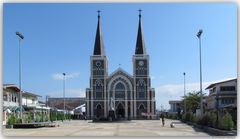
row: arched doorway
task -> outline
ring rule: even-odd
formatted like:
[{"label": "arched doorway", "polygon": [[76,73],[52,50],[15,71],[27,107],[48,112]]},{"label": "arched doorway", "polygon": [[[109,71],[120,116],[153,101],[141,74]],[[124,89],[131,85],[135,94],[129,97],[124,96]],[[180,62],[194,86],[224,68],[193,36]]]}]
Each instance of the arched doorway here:
[{"label": "arched doorway", "polygon": [[143,104],[140,104],[139,108],[138,109],[138,117],[141,119],[146,117],[146,110]]},{"label": "arched doorway", "polygon": [[99,118],[102,116],[102,112],[103,110],[101,105],[99,103],[96,108],[96,117]]},{"label": "arched doorway", "polygon": [[117,106],[116,112],[116,116],[119,120],[120,119],[125,117],[125,111],[124,107],[122,103],[118,103],[120,104]]}]

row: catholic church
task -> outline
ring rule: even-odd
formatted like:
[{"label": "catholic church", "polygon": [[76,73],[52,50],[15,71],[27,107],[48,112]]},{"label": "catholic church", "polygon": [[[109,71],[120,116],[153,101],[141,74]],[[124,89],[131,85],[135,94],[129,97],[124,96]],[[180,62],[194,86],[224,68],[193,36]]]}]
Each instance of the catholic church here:
[{"label": "catholic church", "polygon": [[91,72],[90,79],[90,88],[86,88],[86,115],[88,119],[121,119],[155,119],[156,107],[155,96],[155,92],[154,88],[151,88],[151,79],[149,75],[149,56],[146,51],[143,34],[142,24],[141,17],[141,11],[139,11],[139,20],[137,37],[135,49],[135,53],[132,58],[133,70],[133,75],[129,74],[121,68],[119,68],[112,73],[108,75],[108,61],[104,46],[101,30],[100,21],[100,15],[98,12],[98,21],[93,54],[90,58],[90,68]]}]

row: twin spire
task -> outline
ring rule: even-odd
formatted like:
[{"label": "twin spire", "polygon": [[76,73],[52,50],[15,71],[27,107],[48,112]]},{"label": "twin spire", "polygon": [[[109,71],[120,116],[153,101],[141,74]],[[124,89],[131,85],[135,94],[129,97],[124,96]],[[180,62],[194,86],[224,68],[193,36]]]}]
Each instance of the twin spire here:
[{"label": "twin spire", "polygon": [[98,9],[97,13],[98,11],[98,22],[96,34],[95,41],[94,51],[93,55],[100,55],[104,56],[105,55],[104,46],[104,45],[101,32],[100,23],[100,12]]},{"label": "twin spire", "polygon": [[[98,11],[98,22],[95,41],[94,51],[93,55],[96,55],[105,56],[104,44],[103,42],[100,26],[100,12],[98,9],[97,13]],[[139,13],[139,22],[137,38],[136,45],[135,54],[141,54],[145,55],[146,54],[146,50],[144,40],[142,28],[141,17],[141,11],[142,11],[140,8]]]},{"label": "twin spire", "polygon": [[138,31],[136,45],[135,54],[146,54],[146,50],[144,40],[142,28],[141,17],[141,11],[143,10],[139,9],[139,22]]}]

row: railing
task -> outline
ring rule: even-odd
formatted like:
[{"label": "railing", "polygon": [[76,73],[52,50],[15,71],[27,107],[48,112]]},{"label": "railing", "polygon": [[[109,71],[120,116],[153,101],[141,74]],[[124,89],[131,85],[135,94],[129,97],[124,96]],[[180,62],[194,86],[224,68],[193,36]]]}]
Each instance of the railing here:
[{"label": "railing", "polygon": [[3,106],[19,106],[19,103],[17,102],[15,102],[3,101]]}]

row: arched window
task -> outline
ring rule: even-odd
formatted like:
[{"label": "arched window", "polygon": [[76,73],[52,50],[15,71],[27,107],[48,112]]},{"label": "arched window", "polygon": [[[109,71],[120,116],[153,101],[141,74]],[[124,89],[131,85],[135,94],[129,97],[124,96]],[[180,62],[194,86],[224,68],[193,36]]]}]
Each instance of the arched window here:
[{"label": "arched window", "polygon": [[103,67],[104,61],[100,60],[95,61],[94,59],[93,63],[92,68],[93,66],[93,75],[103,75],[104,73],[104,65]]},{"label": "arched window", "polygon": [[142,103],[139,107],[140,110],[144,110],[145,109],[143,104]]},{"label": "arched window", "polygon": [[120,82],[116,84],[115,89],[115,98],[118,99],[124,99],[125,97],[125,85],[124,87],[123,83]]},{"label": "arched window", "polygon": [[103,98],[103,84],[101,80],[96,80],[95,85],[95,95],[96,99],[100,99]]},{"label": "arched window", "polygon": [[136,74],[139,75],[144,75],[148,72],[146,71],[147,69],[145,67],[139,66],[136,68]]},{"label": "arched window", "polygon": [[103,109],[101,105],[99,103],[96,107],[96,117],[98,118],[103,115]]},{"label": "arched window", "polygon": [[137,97],[141,99],[144,99],[146,96],[146,85],[144,80],[139,80],[137,84],[137,93],[138,93]]},{"label": "arched window", "polygon": [[140,104],[137,110],[138,117],[140,118],[144,118],[146,113],[146,110],[144,104]]}]

